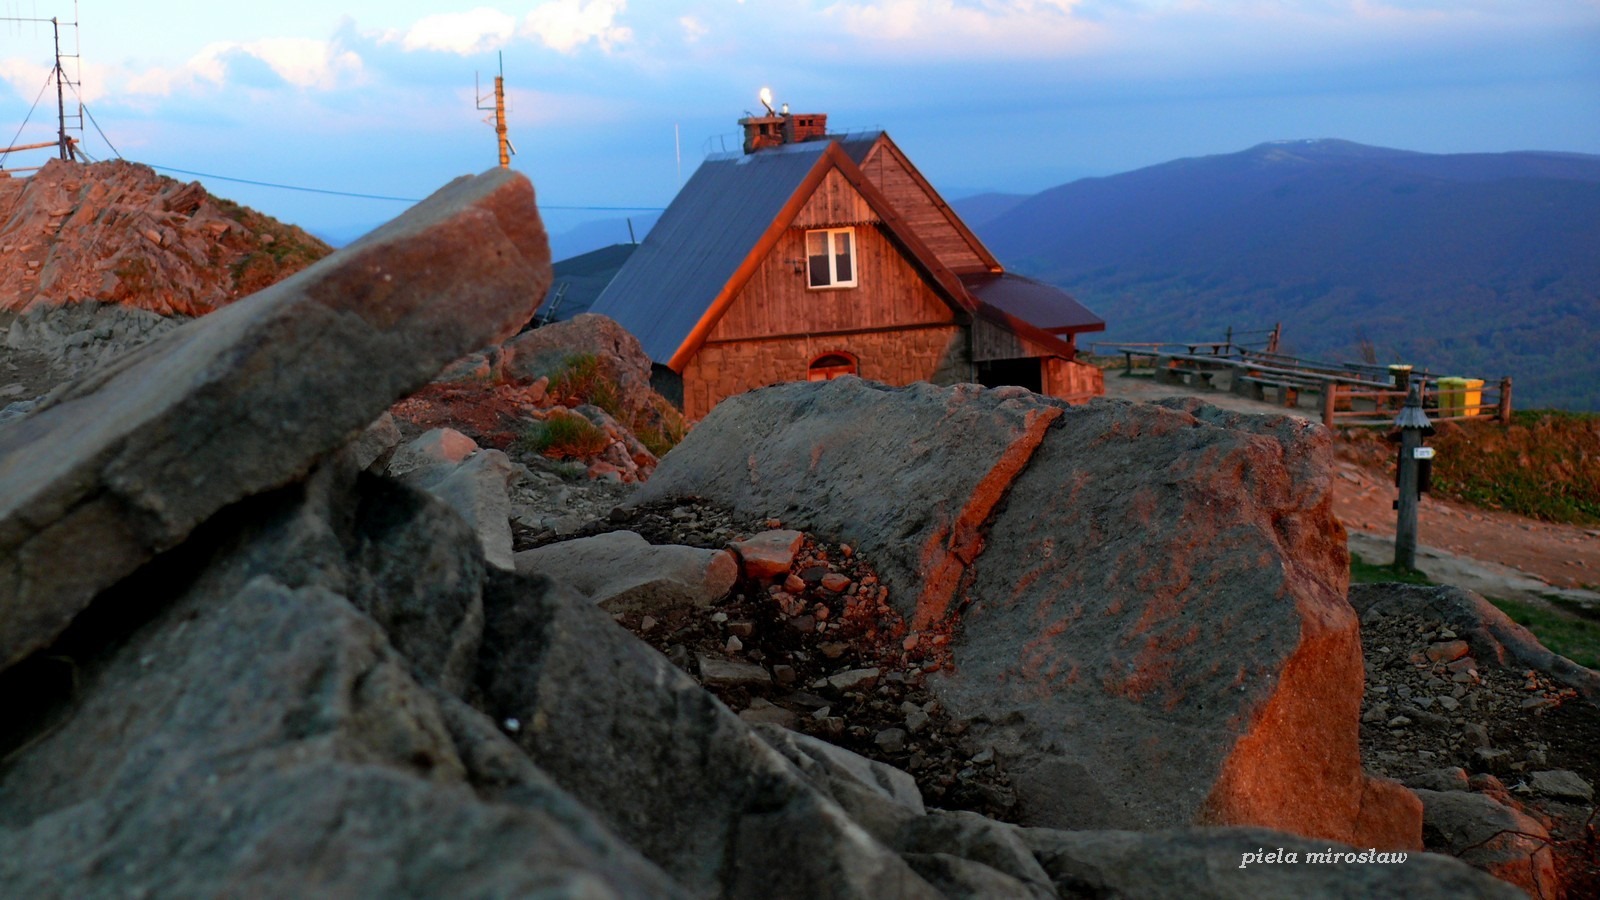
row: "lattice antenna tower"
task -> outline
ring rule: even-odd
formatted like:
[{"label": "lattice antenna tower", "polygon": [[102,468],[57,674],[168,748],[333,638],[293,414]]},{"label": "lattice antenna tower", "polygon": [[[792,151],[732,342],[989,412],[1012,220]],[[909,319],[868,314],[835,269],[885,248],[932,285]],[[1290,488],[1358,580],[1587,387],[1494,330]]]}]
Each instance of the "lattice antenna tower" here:
[{"label": "lattice antenna tower", "polygon": [[[84,116],[81,94],[81,34],[79,26],[78,1],[74,0],[73,21],[63,22],[57,17],[47,18],[12,16],[0,17],[0,22],[12,23],[19,33],[23,24],[51,24],[54,47],[54,63],[50,80],[55,86],[58,104],[58,120],[57,139],[53,141],[21,145],[0,149],[0,154],[21,150],[57,146],[60,159],[67,160],[79,159],[83,156],[77,148],[80,139],[69,136],[69,131],[83,132]],[[62,27],[71,28],[73,52],[69,54],[62,51]],[[75,102],[72,112],[68,111],[65,96],[69,88],[74,96]],[[69,77],[65,68],[64,60],[72,60],[76,77]]]},{"label": "lattice antenna tower", "polygon": [[516,151],[508,136],[507,128],[504,80],[503,53],[499,53],[499,71],[494,80],[493,105],[489,106],[484,105],[490,97],[482,93],[477,73],[475,73],[475,86],[476,108],[481,111],[493,111],[494,115],[485,119],[486,123],[493,125],[497,135],[500,168],[509,168],[510,156],[515,155]]}]

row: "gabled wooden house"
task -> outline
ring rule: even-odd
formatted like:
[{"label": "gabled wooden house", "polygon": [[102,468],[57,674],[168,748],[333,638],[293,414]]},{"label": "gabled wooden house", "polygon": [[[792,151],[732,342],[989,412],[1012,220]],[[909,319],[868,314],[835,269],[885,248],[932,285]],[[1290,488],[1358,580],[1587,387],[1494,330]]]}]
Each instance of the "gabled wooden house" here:
[{"label": "gabled wooden house", "polygon": [[1104,322],[1059,289],[1007,273],[885,133],[829,135],[822,114],[744,118],[745,152],[712,156],[703,163],[590,309],[615,319],[637,337],[654,363],[657,388],[697,420],[725,397],[768,384],[853,374],[899,386],[914,382],[1012,384],[1074,401],[1103,392],[1100,370],[1076,361],[1075,335],[1104,329]]}]

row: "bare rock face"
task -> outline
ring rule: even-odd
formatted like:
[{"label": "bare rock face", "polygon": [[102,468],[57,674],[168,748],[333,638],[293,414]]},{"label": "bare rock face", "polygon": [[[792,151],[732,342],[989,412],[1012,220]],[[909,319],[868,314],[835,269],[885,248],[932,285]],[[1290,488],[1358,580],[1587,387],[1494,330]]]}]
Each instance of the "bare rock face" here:
[{"label": "bare rock face", "polygon": [[1455,791],[1443,792],[1420,790],[1418,794],[1425,807],[1425,829],[1429,844],[1524,890],[1532,897],[1554,897],[1563,895],[1549,836],[1542,823],[1520,810],[1484,794]]},{"label": "bare rock face", "polygon": [[231,503],[302,477],[316,461],[355,436],[397,398],[425,384],[443,366],[474,348],[503,339],[525,318],[549,277],[547,246],[528,180],[499,171],[458,180],[363,240],[282,283],[188,324],[56,394],[28,416],[0,431],[0,666],[13,661],[56,637],[99,591],[185,539],[203,520]]},{"label": "bare rock face", "polygon": [[[1187,823],[1264,825],[1309,836],[1389,848],[1420,847],[1421,805],[1404,787],[1363,776],[1357,741],[1363,675],[1356,617],[1344,598],[1348,569],[1343,530],[1332,515],[1326,475],[1329,439],[1322,429],[1290,418],[1236,416],[1196,402],[1166,407],[1109,402],[1069,408],[1021,390],[917,385],[893,390],[848,378],[765,389],[724,402],[665,459],[639,501],[694,495],[845,540],[878,561],[895,608],[913,624],[907,643],[928,645],[929,687],[1009,766],[1024,823],[1056,827],[1157,829]],[[946,657],[927,636],[955,632]]]},{"label": "bare rock face", "polygon": [[95,300],[164,315],[199,316],[267,286],[329,254],[329,248],[315,237],[239,206],[212,198],[199,183],[184,183],[156,174],[150,167],[120,160],[85,165],[54,160],[28,179],[0,179],[0,206],[9,212],[0,226],[0,310],[18,311]]}]

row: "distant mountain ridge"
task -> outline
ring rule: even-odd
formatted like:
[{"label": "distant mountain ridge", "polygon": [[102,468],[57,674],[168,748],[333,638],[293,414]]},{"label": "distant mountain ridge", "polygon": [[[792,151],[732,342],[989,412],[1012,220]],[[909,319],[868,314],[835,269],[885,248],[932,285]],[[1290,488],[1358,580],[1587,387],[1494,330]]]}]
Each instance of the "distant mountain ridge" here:
[{"label": "distant mountain ridge", "polygon": [[1600,410],[1600,196],[1600,156],[1550,152],[1431,154],[1366,146],[1336,139],[1267,143],[1234,154],[1182,159],[1114,176],[1080,180],[1039,193],[995,215],[993,198],[975,198],[973,228],[1008,267],[1067,289],[1108,322],[1106,340],[1218,340],[1226,328],[1253,329],[1284,323],[1286,341],[1302,354],[1358,360],[1363,342],[1370,342],[1382,362],[1411,362],[1441,373],[1490,378],[1513,375],[1517,404]]}]

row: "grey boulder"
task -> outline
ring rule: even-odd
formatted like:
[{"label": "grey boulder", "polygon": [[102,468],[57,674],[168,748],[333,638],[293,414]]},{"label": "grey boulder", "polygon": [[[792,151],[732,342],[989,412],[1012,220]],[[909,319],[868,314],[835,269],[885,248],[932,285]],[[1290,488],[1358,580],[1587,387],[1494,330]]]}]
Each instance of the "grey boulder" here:
[{"label": "grey boulder", "polygon": [[728,594],[738,577],[740,567],[729,552],[675,545],[652,545],[636,532],[618,531],[546,545],[516,553],[514,566],[519,573],[543,575],[570,586],[608,611],[650,613],[672,609],[708,607]]}]

